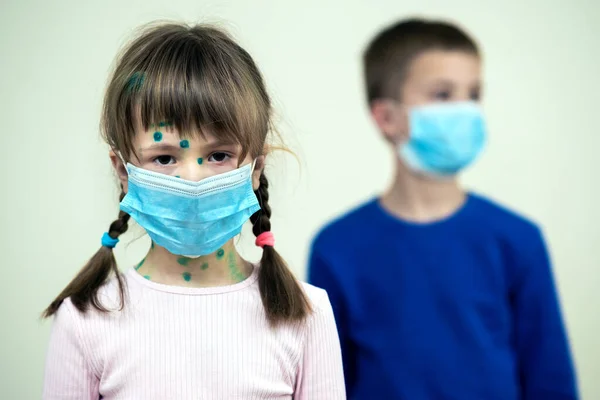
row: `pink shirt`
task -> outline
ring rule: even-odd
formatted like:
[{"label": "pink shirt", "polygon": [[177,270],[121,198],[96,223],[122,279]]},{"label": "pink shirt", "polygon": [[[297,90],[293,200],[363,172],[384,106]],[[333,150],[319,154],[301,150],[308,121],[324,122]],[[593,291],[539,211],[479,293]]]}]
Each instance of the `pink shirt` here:
[{"label": "pink shirt", "polygon": [[[68,299],[62,304],[54,320],[46,364],[43,399],[77,400],[98,399],[112,400],[189,399],[241,400],[262,399],[345,400],[345,391],[340,348],[332,309],[326,292],[310,285],[302,284],[313,305],[314,312],[306,321],[271,329],[267,322],[258,287],[258,267],[245,281],[229,286],[205,288],[191,288],[163,285],[146,280],[132,268],[125,273],[128,296],[125,309],[106,314],[91,310],[82,316]],[[114,280],[101,289],[103,304],[108,307],[118,307],[117,284]]]}]

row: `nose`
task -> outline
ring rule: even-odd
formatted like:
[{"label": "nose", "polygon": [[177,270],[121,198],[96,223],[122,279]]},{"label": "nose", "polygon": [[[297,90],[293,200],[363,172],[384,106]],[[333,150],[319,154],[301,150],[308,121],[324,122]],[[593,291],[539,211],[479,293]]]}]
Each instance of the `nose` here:
[{"label": "nose", "polygon": [[201,158],[195,159],[197,160],[190,159],[183,162],[178,169],[179,175],[182,178],[187,180],[196,182],[201,180],[209,176],[209,172],[208,169],[203,167],[203,159]]}]

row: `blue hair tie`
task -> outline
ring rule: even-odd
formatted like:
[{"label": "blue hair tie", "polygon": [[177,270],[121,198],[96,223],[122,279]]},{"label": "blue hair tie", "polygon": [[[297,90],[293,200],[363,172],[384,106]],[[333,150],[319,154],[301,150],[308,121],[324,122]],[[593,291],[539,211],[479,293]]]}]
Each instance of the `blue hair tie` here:
[{"label": "blue hair tie", "polygon": [[113,249],[119,241],[119,239],[117,238],[113,238],[110,236],[108,232],[105,232],[102,237],[101,244],[106,247]]}]

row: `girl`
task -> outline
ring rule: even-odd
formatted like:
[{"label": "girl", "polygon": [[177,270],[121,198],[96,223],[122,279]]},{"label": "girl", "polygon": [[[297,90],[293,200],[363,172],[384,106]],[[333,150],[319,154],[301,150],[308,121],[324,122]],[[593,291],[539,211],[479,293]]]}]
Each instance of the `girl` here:
[{"label": "girl", "polygon": [[[326,292],[306,284],[299,284],[275,250],[270,225],[268,182],[263,171],[267,134],[270,130],[271,104],[261,75],[250,55],[220,30],[209,27],[171,24],[150,27],[128,45],[118,61],[105,96],[102,119],[103,137],[112,149],[110,156],[122,186],[120,213],[102,238],[102,247],[45,311],[44,317],[55,316],[47,358],[43,399],[325,399],[345,399],[340,349],[331,307]],[[144,228],[153,240],[147,256],[135,267],[120,274],[112,250],[128,227],[130,217]],[[264,248],[260,265],[253,265],[238,256],[232,241],[248,218],[252,222],[257,246]]]}]

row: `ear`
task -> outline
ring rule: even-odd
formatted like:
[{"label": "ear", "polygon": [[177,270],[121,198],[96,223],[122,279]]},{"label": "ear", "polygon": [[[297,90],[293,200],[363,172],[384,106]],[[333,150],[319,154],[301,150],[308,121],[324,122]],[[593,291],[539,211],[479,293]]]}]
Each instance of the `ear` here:
[{"label": "ear", "polygon": [[265,157],[266,156],[262,155],[256,158],[256,160],[254,170],[252,176],[252,181],[253,189],[254,191],[259,190],[258,189],[260,185],[260,177],[264,169],[265,165]]},{"label": "ear", "polygon": [[393,144],[396,144],[405,141],[408,137],[408,117],[404,108],[400,106],[397,101],[390,99],[377,99],[372,102],[370,107],[371,115],[379,129],[382,133],[387,141]]},{"label": "ear", "polygon": [[113,167],[114,168],[124,193],[127,193],[128,189],[128,176],[126,168],[121,159],[112,149],[109,154],[110,159]]}]

